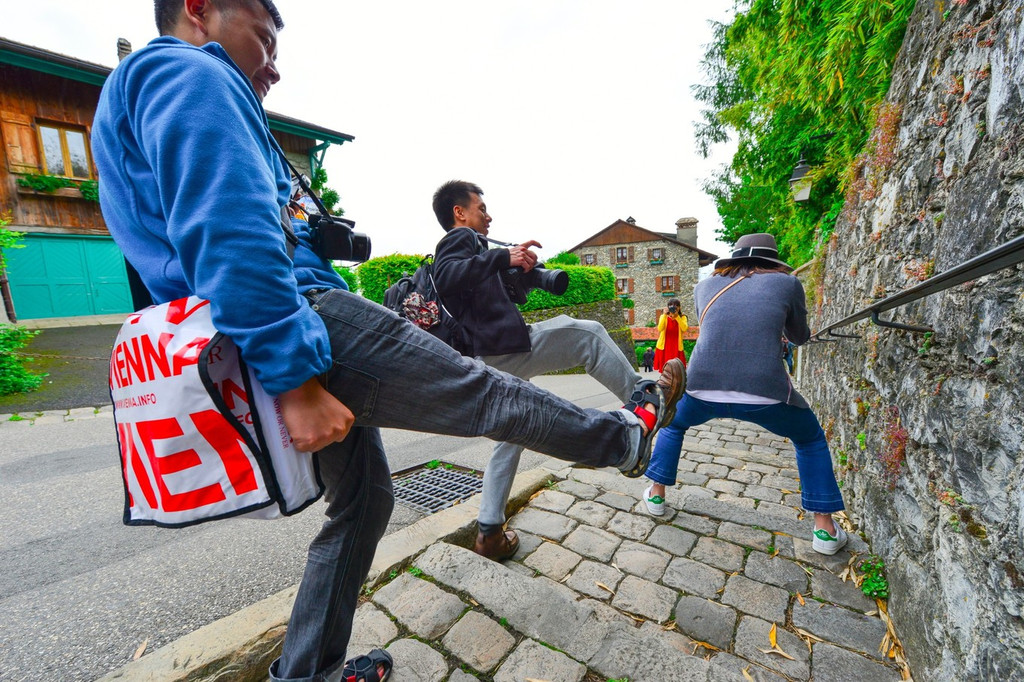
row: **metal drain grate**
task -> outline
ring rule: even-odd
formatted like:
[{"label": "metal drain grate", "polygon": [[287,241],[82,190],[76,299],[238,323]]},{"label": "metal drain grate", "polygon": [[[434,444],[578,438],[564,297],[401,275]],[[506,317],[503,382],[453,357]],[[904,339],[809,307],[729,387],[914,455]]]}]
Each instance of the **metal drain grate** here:
[{"label": "metal drain grate", "polygon": [[467,499],[474,494],[482,490],[482,473],[463,469],[441,463],[438,467],[431,469],[419,467],[407,473],[401,472],[392,477],[396,501],[428,514],[433,513]]}]

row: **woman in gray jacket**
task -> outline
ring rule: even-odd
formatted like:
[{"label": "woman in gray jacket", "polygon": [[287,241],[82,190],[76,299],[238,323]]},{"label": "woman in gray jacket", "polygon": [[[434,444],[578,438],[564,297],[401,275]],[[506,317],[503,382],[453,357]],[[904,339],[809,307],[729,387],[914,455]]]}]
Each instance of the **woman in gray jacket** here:
[{"label": "woman in gray jacket", "polygon": [[802,489],[802,507],[815,514],[813,548],[821,554],[833,555],[847,543],[847,534],[833,521],[831,514],[844,508],[825,435],[807,402],[793,387],[782,359],[782,336],[799,345],[809,338],[804,290],[798,279],[790,274],[791,268],[779,259],[774,236],[764,233],[743,236],[738,240],[730,257],[717,260],[713,275],[697,284],[694,297],[699,315],[699,336],[688,367],[686,392],[678,403],[674,421],[660,432],[646,476],[654,482],[645,493],[646,506],[652,515],[664,515],[665,487],[674,485],[685,430],[715,418],[730,418],[751,422],[793,441]]}]

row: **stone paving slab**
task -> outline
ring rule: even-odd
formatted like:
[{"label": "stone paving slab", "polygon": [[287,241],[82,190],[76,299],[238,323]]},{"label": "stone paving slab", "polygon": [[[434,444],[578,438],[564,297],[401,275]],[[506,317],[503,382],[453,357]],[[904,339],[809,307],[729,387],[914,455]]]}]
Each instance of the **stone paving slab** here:
[{"label": "stone paving slab", "polygon": [[[446,532],[451,541],[409,542],[401,572],[378,567],[372,585],[376,589],[357,612],[350,653],[384,645],[397,659],[392,680],[443,682],[546,680],[553,682],[604,682],[626,678],[631,682],[759,680],[882,682],[900,679],[900,673],[877,649],[886,631],[875,604],[840,575],[870,548],[853,533],[849,547],[828,558],[811,550],[812,516],[799,510],[799,485],[791,446],[740,423],[723,420],[686,436],[678,486],[668,488],[666,516],[648,516],[642,498],[647,479],[626,479],[611,469],[555,469],[557,482],[527,500],[508,522],[520,535],[520,551],[504,564],[483,559],[465,547],[472,542],[476,506],[471,502],[444,523],[463,523],[464,533]],[[774,626],[777,649],[769,643]]]}]

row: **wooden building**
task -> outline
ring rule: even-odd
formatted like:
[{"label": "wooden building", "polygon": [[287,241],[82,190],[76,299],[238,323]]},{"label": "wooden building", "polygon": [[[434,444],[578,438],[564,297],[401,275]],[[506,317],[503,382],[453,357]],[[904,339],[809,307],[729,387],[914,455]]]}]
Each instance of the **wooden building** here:
[{"label": "wooden building", "polygon": [[[102,85],[112,69],[0,38],[0,137],[4,151],[0,163],[0,214],[10,221],[9,229],[24,233],[23,248],[5,250],[6,274],[0,271],[0,290],[4,301],[0,322],[131,312],[136,308],[125,260],[106,229],[96,196],[97,176],[90,149],[91,128]],[[268,112],[271,130],[293,164],[308,176],[321,165],[328,146],[348,142],[354,137],[295,119]]]}]

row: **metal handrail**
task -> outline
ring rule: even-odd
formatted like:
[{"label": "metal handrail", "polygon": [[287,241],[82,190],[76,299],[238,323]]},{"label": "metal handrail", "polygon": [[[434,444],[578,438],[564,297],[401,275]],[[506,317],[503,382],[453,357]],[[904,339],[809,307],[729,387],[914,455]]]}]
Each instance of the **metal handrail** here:
[{"label": "metal handrail", "polygon": [[863,309],[843,319],[828,325],[812,334],[810,341],[829,341],[833,338],[819,338],[824,335],[841,338],[859,338],[858,336],[845,334],[835,334],[833,330],[870,318],[874,324],[916,332],[929,332],[933,330],[929,327],[902,324],[879,319],[880,314],[965,282],[970,281],[1004,268],[1024,262],[1024,234],[1002,245],[973,258],[950,270],[932,277],[922,283],[878,301]]}]

